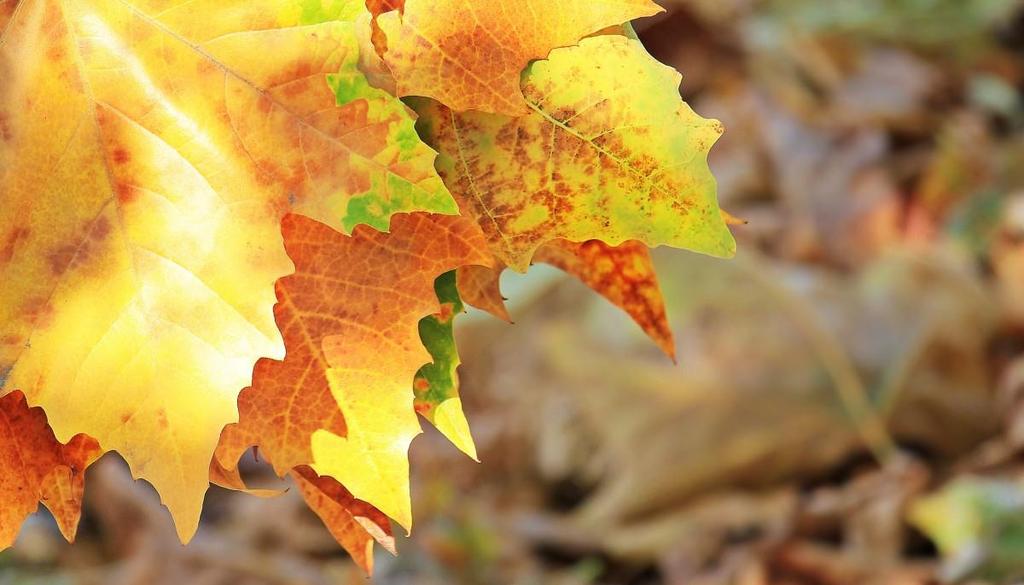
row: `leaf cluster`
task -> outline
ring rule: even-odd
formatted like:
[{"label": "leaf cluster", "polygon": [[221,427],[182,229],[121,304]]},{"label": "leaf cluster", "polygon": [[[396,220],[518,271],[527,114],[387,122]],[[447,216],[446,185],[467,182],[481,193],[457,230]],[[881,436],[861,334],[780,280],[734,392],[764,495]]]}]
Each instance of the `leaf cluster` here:
[{"label": "leaf cluster", "polygon": [[10,545],[23,518],[42,500],[56,513],[69,539],[78,520],[85,467],[104,452],[115,451],[159,491],[185,542],[194,534],[209,483],[248,491],[236,468],[243,451],[256,445],[281,476],[290,475],[337,540],[370,572],[374,541],[393,551],[390,518],[410,531],[408,445],[421,430],[417,412],[474,459],[477,455],[459,396],[453,321],[466,302],[508,319],[497,283],[504,267],[524,272],[532,262],[547,262],[574,275],[631,315],[670,356],[673,344],[648,247],[664,244],[727,257],[736,247],[718,206],[706,155],[722,131],[720,123],[698,117],[678,96],[679,74],[653,60],[622,24],[660,11],[651,1],[465,0],[6,0],[0,3],[0,308],[0,430],[21,439],[0,444],[0,546]]}]

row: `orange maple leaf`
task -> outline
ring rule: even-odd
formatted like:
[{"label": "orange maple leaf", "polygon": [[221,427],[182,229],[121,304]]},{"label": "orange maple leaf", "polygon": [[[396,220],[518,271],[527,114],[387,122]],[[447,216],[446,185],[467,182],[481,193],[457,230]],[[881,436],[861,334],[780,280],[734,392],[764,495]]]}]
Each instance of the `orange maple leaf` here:
[{"label": "orange maple leaf", "polygon": [[[565,240],[555,240],[541,247],[535,255],[533,260],[554,266],[577,278],[593,290],[626,312],[669,358],[675,359],[674,337],[668,320],[664,302],[649,248],[639,242],[627,241],[618,246],[612,246],[598,240],[576,243]],[[489,313],[500,319],[512,322],[499,287],[504,265],[493,268],[478,266],[466,266],[459,269],[457,278],[459,293],[465,303]]]},{"label": "orange maple leaf", "polygon": [[102,452],[96,440],[84,435],[75,435],[67,445],[59,443],[47,423],[46,416],[41,408],[30,408],[23,393],[15,391],[0,398],[0,503],[0,550],[12,545],[24,520],[35,511],[40,501],[51,511],[63,535],[70,541],[74,540],[80,515],[84,484],[84,471]]},{"label": "orange maple leaf", "polygon": [[[275,317],[284,337],[287,352],[284,361],[262,359],[256,365],[253,385],[242,392],[239,399],[240,422],[225,429],[217,456],[229,468],[249,445],[258,445],[281,476],[298,466],[311,465],[319,474],[335,476],[358,498],[375,505],[407,528],[411,523],[408,504],[407,445],[420,430],[413,406],[412,380],[419,367],[431,361],[419,338],[418,320],[440,310],[433,286],[436,277],[461,265],[490,263],[486,242],[475,223],[462,217],[415,214],[395,216],[389,235],[360,226],[348,237],[310,219],[290,215],[282,222],[286,249],[295,263],[296,273],[278,281]],[[318,454],[315,439],[334,445]],[[391,474],[386,481],[380,475],[386,467]],[[383,432],[378,436],[373,430],[379,425]]]},{"label": "orange maple leaf", "polygon": [[528,114],[527,104],[520,90],[520,74],[531,60],[545,58],[552,49],[577,43],[582,37],[635,18],[656,14],[662,9],[649,0],[623,0],[596,3],[591,0],[491,0],[484,2],[469,0],[406,0],[402,12],[392,11],[377,17],[377,22],[387,37],[384,58],[396,78],[398,95],[430,96],[457,111],[474,110],[517,116]]}]

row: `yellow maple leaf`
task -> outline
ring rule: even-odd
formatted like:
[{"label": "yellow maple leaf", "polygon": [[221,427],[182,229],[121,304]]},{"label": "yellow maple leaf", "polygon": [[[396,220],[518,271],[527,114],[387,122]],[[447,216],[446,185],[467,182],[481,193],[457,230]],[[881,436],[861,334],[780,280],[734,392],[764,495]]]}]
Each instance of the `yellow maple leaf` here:
[{"label": "yellow maple leaf", "polygon": [[194,533],[208,482],[208,466],[223,425],[237,419],[236,396],[251,380],[253,363],[262,356],[283,357],[284,344],[272,316],[274,281],[293,270],[282,244],[279,219],[290,211],[307,214],[341,230],[363,222],[386,228],[391,213],[420,209],[454,213],[454,205],[433,169],[434,153],[415,138],[412,120],[403,104],[369,87],[357,69],[359,44],[353,19],[366,12],[359,2],[312,2],[297,0],[75,0],[24,0],[2,3],[0,38],[0,291],[0,387],[24,390],[31,404],[44,406],[58,440],[83,432],[125,457],[135,475],[151,481],[173,514],[183,541]]}]

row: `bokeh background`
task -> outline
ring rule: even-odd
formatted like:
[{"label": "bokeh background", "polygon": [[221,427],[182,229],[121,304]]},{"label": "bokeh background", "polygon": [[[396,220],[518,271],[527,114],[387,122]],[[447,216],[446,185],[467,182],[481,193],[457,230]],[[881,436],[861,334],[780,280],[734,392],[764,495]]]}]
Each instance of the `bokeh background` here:
[{"label": "bokeh background", "polygon": [[[473,463],[430,429],[412,448],[416,528],[395,559],[380,550],[374,582],[380,585],[922,585],[928,583],[1012,583],[1024,580],[1024,1],[1011,0],[662,0],[668,13],[635,25],[653,55],[684,73],[683,95],[701,115],[722,119],[728,132],[711,154],[723,208],[750,222],[735,229],[742,252],[732,262],[658,249],[656,258],[679,345],[675,366],[622,314],[581,285],[546,267],[504,280],[515,326],[476,313],[460,318],[463,394],[483,463]],[[84,520],[75,546],[64,544],[50,519],[39,514],[26,525],[15,548],[0,554],[0,584],[151,585],[305,585],[367,583],[293,490],[271,500],[212,490],[199,535],[189,547],[178,545],[168,516],[147,485],[130,481],[122,461],[110,456],[89,471]],[[245,470],[252,482],[275,485],[266,469],[252,459]]]}]

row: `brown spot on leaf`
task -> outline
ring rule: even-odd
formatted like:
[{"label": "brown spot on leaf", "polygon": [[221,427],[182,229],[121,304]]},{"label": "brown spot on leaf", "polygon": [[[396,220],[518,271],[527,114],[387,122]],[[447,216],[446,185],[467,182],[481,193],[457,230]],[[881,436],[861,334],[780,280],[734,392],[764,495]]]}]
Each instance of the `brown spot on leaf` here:
[{"label": "brown spot on leaf", "polygon": [[9,114],[5,112],[0,112],[0,141],[7,142],[13,141],[14,134],[11,127]]},{"label": "brown spot on leaf", "polygon": [[113,152],[112,156],[114,163],[119,165],[123,165],[131,161],[131,153],[121,147],[117,147]]},{"label": "brown spot on leaf", "polygon": [[19,243],[27,239],[31,232],[28,228],[19,226],[9,233],[5,239],[2,247],[0,247],[0,264],[7,264],[13,257],[15,250]]},{"label": "brown spot on leaf", "polygon": [[97,242],[104,240],[110,233],[111,229],[109,218],[102,216],[97,219],[93,225],[89,236],[92,241]]},{"label": "brown spot on leaf", "polygon": [[46,56],[49,61],[60,61],[65,59],[68,54],[64,45],[58,41],[50,44],[47,50]]},{"label": "brown spot on leaf", "polygon": [[0,338],[0,345],[16,346],[23,344],[24,339],[21,335],[6,335]]},{"label": "brown spot on leaf", "polygon": [[285,97],[293,98],[306,92],[310,89],[307,84],[302,82],[298,82],[288,83],[283,86],[283,93]]},{"label": "brown spot on leaf", "polygon": [[62,275],[73,267],[82,265],[88,262],[92,257],[98,244],[107,238],[111,230],[110,221],[105,217],[101,216],[89,226],[84,240],[77,244],[73,243],[62,244],[47,256],[51,271],[56,276]]},{"label": "brown spot on leaf", "polygon": [[127,204],[135,201],[138,197],[138,192],[130,185],[122,183],[117,184],[115,189],[118,202],[122,204]]},{"label": "brown spot on leaf", "polygon": [[54,315],[54,309],[47,298],[34,298],[26,302],[22,307],[22,313],[25,315],[27,322],[36,328],[46,328],[52,324]]},{"label": "brown spot on leaf", "polygon": [[61,246],[55,251],[48,256],[48,261],[50,265],[50,270],[55,276],[59,276],[65,273],[70,267],[76,256],[79,246],[71,244],[66,244]]},{"label": "brown spot on leaf", "polygon": [[273,100],[268,96],[261,94],[257,102],[257,107],[260,113],[265,114],[269,114],[274,106]]}]

